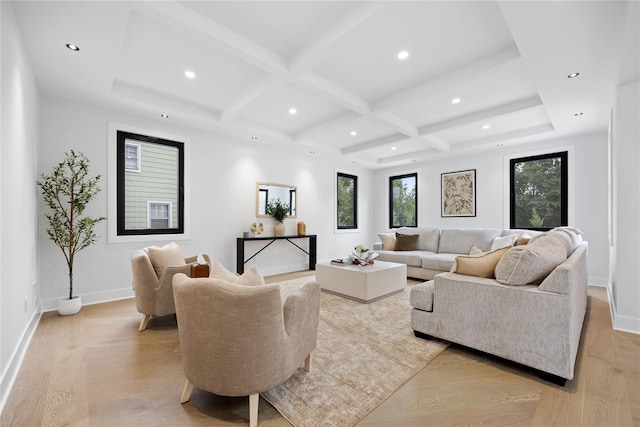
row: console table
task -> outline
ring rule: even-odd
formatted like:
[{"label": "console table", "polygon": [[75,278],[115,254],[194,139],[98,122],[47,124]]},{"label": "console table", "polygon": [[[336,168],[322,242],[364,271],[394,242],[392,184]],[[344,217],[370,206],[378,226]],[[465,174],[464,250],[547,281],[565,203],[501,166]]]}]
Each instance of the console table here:
[{"label": "console table", "polygon": [[[281,236],[259,237],[241,237],[237,238],[237,273],[240,274],[244,273],[244,265],[272,244],[277,240],[286,240],[309,256],[309,269],[314,271],[316,267],[317,249],[317,235],[305,235],[301,236],[295,235],[291,236]],[[268,241],[268,243],[257,252],[249,258],[245,260],[245,241]],[[295,239],[309,239],[309,251],[304,249],[293,241]]]}]

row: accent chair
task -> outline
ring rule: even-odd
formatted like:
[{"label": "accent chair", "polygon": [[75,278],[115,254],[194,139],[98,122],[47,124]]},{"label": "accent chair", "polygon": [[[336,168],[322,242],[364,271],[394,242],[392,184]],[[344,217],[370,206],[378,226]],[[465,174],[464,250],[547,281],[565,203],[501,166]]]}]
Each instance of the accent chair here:
[{"label": "accent chair", "polygon": [[[197,263],[197,255],[184,257],[178,245],[172,243],[161,248],[150,247],[135,251],[131,256],[132,278],[132,284],[135,292],[136,308],[143,316],[139,326],[139,331],[145,331],[151,316],[161,316],[176,313],[172,285],[172,279],[175,274],[180,273],[190,276],[192,264]],[[203,254],[204,260],[211,266],[209,255]]]},{"label": "accent chair", "polygon": [[249,396],[250,426],[257,426],[259,393],[275,387],[284,382],[302,367],[308,372],[311,366],[311,355],[316,346],[319,312],[320,286],[316,281],[307,282],[282,299],[279,284],[253,285],[234,284],[217,278],[189,278],[183,274],[176,274],[173,282],[180,343],[186,379],[180,403],[188,403],[194,386],[217,395],[234,397]]}]

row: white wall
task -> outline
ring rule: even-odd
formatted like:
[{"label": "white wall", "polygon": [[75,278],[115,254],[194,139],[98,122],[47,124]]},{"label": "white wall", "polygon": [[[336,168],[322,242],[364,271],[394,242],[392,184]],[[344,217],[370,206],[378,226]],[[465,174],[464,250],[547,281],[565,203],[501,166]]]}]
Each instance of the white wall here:
[{"label": "white wall", "polygon": [[10,4],[6,2],[0,2],[1,26],[1,96],[0,195],[1,204],[0,215],[0,411],[4,405],[32,333],[39,318],[37,285],[36,234],[37,199],[36,186],[36,156],[39,122],[39,102],[37,89],[32,70],[22,46],[22,42]]},{"label": "white wall", "polygon": [[[234,140],[212,133],[175,126],[168,121],[128,115],[117,112],[44,97],[42,113],[42,140],[38,151],[40,171],[47,171],[71,148],[84,152],[91,161],[91,173],[104,175],[103,190],[87,211],[93,215],[107,215],[106,183],[108,168],[107,156],[108,122],[114,122],[190,138],[192,195],[192,240],[178,241],[186,255],[203,252],[235,272],[236,239],[256,221],[263,221],[266,235],[273,235],[273,219],[255,218],[256,182],[274,182],[298,186],[298,218],[285,220],[287,234],[296,234],[296,221],[305,221],[308,234],[318,234],[318,260],[344,255],[370,233],[370,224],[366,215],[370,202],[372,172],[356,169],[352,163],[341,165],[334,158],[312,155],[251,142]],[[107,222],[101,222],[95,230],[99,236],[97,244],[79,252],[75,266],[74,287],[86,303],[131,296],[130,255],[134,249],[165,242],[107,243]],[[364,210],[359,233],[334,233],[334,175],[337,166],[360,173],[360,205]],[[44,219],[40,214],[39,251],[41,263],[43,309],[56,309],[56,299],[64,295],[67,288],[65,264],[59,249],[49,241],[44,231]],[[278,241],[246,266],[256,264],[265,275],[305,268],[307,256],[286,241]],[[247,248],[247,253],[251,252],[251,243]]]},{"label": "white wall", "polygon": [[613,248],[615,255],[611,291],[612,309],[614,328],[633,332],[640,333],[640,252],[638,244],[640,240],[640,173],[639,169],[640,159],[640,82],[636,81],[618,87],[616,105],[614,112],[613,139],[613,222],[614,226],[613,241]]},{"label": "white wall", "polygon": [[[399,167],[376,172],[374,180],[376,191],[373,203],[376,207],[371,240],[377,241],[376,233],[388,230],[388,176],[420,169],[419,190],[419,226],[441,228],[479,228],[484,227],[509,228],[508,207],[509,201],[508,188],[504,183],[509,171],[505,169],[505,158],[545,150],[570,147],[575,159],[568,162],[575,165],[575,170],[568,173],[574,177],[574,190],[570,190],[570,207],[569,218],[575,221],[570,224],[585,232],[585,239],[589,241],[589,269],[590,283],[606,286],[609,275],[608,254],[607,169],[607,133],[599,133],[505,147],[490,153],[478,153],[418,163],[411,167]],[[441,195],[440,187],[441,173],[458,171],[476,168],[476,217],[443,218],[440,211]]]}]

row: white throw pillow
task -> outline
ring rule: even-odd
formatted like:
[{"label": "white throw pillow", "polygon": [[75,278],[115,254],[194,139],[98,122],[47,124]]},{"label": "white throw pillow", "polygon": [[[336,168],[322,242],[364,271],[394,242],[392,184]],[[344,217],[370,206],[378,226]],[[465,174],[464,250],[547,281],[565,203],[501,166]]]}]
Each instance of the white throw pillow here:
[{"label": "white throw pillow", "polygon": [[512,234],[514,235],[510,235],[503,237],[498,237],[494,239],[492,245],[490,249],[490,251],[494,251],[494,250],[506,247],[509,247],[514,245],[519,236],[518,234]]}]

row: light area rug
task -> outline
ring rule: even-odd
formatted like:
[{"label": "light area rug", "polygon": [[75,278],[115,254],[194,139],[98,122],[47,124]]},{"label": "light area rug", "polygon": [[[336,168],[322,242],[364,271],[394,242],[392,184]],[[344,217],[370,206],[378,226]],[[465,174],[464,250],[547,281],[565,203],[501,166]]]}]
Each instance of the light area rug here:
[{"label": "light area rug", "polygon": [[[263,398],[273,405],[294,426],[353,426],[430,362],[447,347],[446,343],[435,340],[430,341],[414,337],[410,324],[409,284],[404,291],[368,304],[364,304],[325,292],[321,293],[317,349],[314,351],[311,371],[307,373],[300,369],[282,385],[261,394]],[[281,282],[283,299],[291,288],[316,278],[307,277]]]}]

